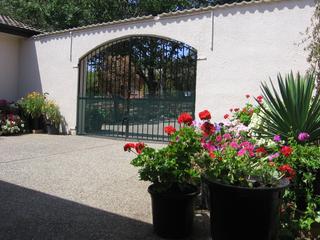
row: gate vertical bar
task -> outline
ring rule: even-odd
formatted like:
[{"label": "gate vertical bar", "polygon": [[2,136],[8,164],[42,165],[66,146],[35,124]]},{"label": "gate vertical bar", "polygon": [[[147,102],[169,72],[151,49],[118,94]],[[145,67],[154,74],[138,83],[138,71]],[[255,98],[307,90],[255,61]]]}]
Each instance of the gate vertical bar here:
[{"label": "gate vertical bar", "polygon": [[128,57],[129,55],[128,64],[128,83],[127,96],[126,103],[127,109],[126,116],[127,114],[126,129],[126,138],[128,138],[129,134],[129,130],[130,112],[130,103],[131,85],[131,71],[132,67],[131,64],[131,60],[132,48],[131,50],[132,44],[132,39],[130,36],[128,46]]}]

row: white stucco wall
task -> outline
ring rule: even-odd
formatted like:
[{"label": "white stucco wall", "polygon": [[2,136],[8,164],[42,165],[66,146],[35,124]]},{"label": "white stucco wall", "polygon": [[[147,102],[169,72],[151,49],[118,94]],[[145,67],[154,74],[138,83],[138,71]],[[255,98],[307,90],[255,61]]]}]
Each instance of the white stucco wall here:
[{"label": "white stucco wall", "polygon": [[130,35],[153,35],[170,38],[187,43],[198,50],[198,56],[196,92],[196,112],[205,108],[211,110],[215,119],[220,121],[229,108],[237,106],[244,102],[244,95],[248,93],[253,94],[258,94],[260,81],[266,80],[270,77],[274,79],[279,72],[287,74],[290,70],[304,72],[308,67],[304,46],[298,44],[306,37],[300,34],[310,25],[310,20],[314,10],[314,0],[284,0],[279,2],[267,3],[261,3],[214,9],[214,11],[198,12],[191,15],[180,15],[136,22],[90,28],[73,32],[72,49],[72,59],[70,59],[70,46],[71,40],[69,32],[45,36],[29,40],[23,44],[19,95],[21,96],[32,90],[41,90],[49,93],[60,105],[62,113],[65,117],[69,128],[73,129],[76,125],[78,71],[77,66],[79,58],[95,47],[109,41]]},{"label": "white stucco wall", "polygon": [[0,33],[0,99],[5,99],[11,101],[17,100],[18,94],[18,87],[19,65],[19,55],[21,38],[10,34]]}]

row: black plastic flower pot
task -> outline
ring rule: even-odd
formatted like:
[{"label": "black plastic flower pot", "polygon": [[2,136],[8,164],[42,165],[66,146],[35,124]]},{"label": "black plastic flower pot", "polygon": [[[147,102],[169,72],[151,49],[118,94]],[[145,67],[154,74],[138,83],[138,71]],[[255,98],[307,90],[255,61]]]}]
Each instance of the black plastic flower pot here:
[{"label": "black plastic flower pot", "polygon": [[31,126],[31,130],[43,130],[44,128],[44,122],[42,114],[41,116],[33,118],[30,115],[30,123],[29,125]]},{"label": "black plastic flower pot", "polygon": [[53,125],[49,124],[46,125],[47,133],[50,135],[58,135],[59,133],[59,129]]},{"label": "black plastic flower pot", "polygon": [[274,240],[278,239],[278,232],[280,221],[280,206],[284,190],[289,184],[289,180],[283,180],[278,187],[266,188],[252,188],[240,187],[222,184],[218,182],[211,181],[206,178],[205,179],[209,189],[209,201],[210,213],[211,235],[213,240],[231,240],[235,239],[258,240]]},{"label": "black plastic flower pot", "polygon": [[[308,205],[307,196],[307,186],[304,184],[302,179],[300,177],[299,180],[302,184],[299,186],[292,186],[293,191],[295,191],[296,197],[296,202],[297,208],[298,210],[303,212],[306,211]],[[311,173],[313,174],[315,178],[312,184],[313,188],[313,194],[316,195],[320,195],[320,169],[316,170],[315,170]],[[303,171],[306,172],[310,170],[306,169]]]},{"label": "black plastic flower pot", "polygon": [[199,194],[198,188],[189,184],[185,192],[177,191],[159,192],[157,191],[158,187],[154,184],[149,186],[148,190],[149,194],[150,192],[152,203],[153,227],[156,234],[164,238],[169,238],[173,239],[182,238],[188,237],[192,232],[193,227],[194,209],[194,201],[195,197]]},{"label": "black plastic flower pot", "polygon": [[313,190],[315,195],[320,195],[320,169],[318,169],[315,174],[315,181],[313,183]]}]

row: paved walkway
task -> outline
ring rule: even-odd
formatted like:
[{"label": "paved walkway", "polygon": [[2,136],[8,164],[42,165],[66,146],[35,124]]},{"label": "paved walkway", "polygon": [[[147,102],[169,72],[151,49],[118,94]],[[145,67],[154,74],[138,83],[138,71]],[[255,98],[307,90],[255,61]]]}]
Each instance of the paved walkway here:
[{"label": "paved walkway", "polygon": [[[124,141],[113,140],[101,138],[74,136],[53,136],[39,134],[8,137],[0,137],[0,240],[93,240],[160,239],[152,233],[150,198],[147,192],[148,183],[139,181],[136,169],[129,164],[132,155],[123,151]],[[206,215],[198,213],[195,224],[195,232],[190,239],[209,239],[208,219]]]}]

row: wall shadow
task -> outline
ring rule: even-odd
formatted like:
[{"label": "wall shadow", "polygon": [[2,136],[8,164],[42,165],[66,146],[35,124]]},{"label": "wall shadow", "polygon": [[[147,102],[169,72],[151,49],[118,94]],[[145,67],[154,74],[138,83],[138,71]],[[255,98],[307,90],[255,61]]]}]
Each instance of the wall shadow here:
[{"label": "wall shadow", "polygon": [[[153,234],[152,225],[144,222],[119,215],[64,199],[6,182],[0,180],[0,239],[3,240],[98,240],[127,240],[162,239]],[[196,224],[203,228],[203,222],[208,220],[199,213],[196,217]],[[208,239],[208,232],[201,230],[201,233],[190,239]],[[201,238],[202,234],[206,234],[206,238]]]},{"label": "wall shadow", "polygon": [[39,64],[39,60],[37,54],[37,50],[35,45],[35,41],[31,38],[22,42],[20,53],[19,72],[19,87],[18,94],[20,98],[33,91],[35,91],[43,93],[43,90],[40,75]]}]

